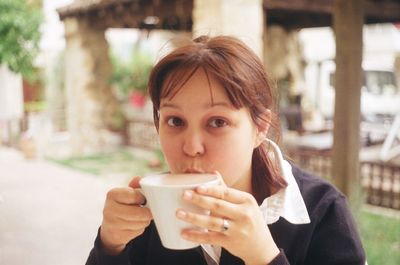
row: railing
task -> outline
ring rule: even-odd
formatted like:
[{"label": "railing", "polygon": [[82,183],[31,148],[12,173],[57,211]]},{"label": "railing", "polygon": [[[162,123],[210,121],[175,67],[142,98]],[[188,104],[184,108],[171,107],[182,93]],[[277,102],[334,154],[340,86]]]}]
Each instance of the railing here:
[{"label": "railing", "polygon": [[[400,209],[400,166],[376,161],[362,161],[360,164],[361,184],[363,188],[366,203],[373,205],[396,209]],[[334,176],[331,176],[331,166],[330,151],[319,151],[304,149],[289,150],[288,152],[290,159],[304,169],[309,171],[316,175],[323,177],[331,181],[333,180]]]},{"label": "railing", "polygon": [[366,202],[370,204],[375,205],[387,207],[396,209],[400,209],[400,166],[391,165],[381,162],[361,162],[361,172],[363,188],[366,195]]}]

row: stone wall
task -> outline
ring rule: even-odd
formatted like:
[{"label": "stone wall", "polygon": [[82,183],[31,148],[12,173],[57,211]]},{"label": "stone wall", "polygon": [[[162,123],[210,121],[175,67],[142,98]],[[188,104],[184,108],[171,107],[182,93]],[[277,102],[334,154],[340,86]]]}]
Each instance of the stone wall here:
[{"label": "stone wall", "polygon": [[108,56],[108,45],[104,35],[104,29],[97,29],[92,25],[88,25],[85,20],[78,20],[74,18],[69,18],[64,21],[67,41],[66,50],[66,75],[67,121],[68,126],[71,136],[71,144],[72,152],[78,154],[83,154],[94,153],[102,150],[109,145],[113,138],[109,130],[113,125],[114,118],[118,113],[118,105],[109,86],[109,80],[112,70],[111,62]]}]

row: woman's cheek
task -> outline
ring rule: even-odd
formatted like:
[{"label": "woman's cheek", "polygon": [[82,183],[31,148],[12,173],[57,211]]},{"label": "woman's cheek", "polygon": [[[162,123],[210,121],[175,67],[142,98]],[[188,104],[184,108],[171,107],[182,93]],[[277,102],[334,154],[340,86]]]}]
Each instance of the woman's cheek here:
[{"label": "woman's cheek", "polygon": [[176,160],[175,156],[177,155],[179,150],[178,148],[171,139],[170,141],[166,140],[163,140],[162,136],[160,134],[160,141],[161,147],[164,157],[170,168],[172,171],[172,167],[171,169],[174,160]]},{"label": "woman's cheek", "polygon": [[215,158],[218,159],[218,167],[222,169],[219,170],[224,179],[224,182],[229,186],[235,186],[239,182],[247,182],[250,177],[251,173],[251,168],[252,148],[240,148],[240,145],[228,144],[223,146],[223,153],[218,153]]},{"label": "woman's cheek", "polygon": [[238,157],[237,153],[232,150],[231,145],[220,145],[218,148],[217,145],[213,148],[209,149],[210,153],[213,153],[212,157],[210,157],[210,161],[214,161],[213,162],[215,168],[212,170],[218,170],[224,179],[224,183],[228,184],[233,182],[232,177],[236,170],[235,164],[237,164],[237,157]]}]

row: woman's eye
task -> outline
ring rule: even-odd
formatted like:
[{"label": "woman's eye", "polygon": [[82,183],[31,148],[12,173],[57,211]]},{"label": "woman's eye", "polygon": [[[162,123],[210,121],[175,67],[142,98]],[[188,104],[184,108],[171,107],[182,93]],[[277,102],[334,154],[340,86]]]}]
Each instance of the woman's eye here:
[{"label": "woman's eye", "polygon": [[174,127],[183,126],[184,124],[183,120],[177,117],[170,117],[169,119],[168,117],[167,123],[169,126]]},{"label": "woman's eye", "polygon": [[218,118],[211,120],[209,123],[210,126],[214,128],[218,128],[227,126],[228,124],[225,120]]}]

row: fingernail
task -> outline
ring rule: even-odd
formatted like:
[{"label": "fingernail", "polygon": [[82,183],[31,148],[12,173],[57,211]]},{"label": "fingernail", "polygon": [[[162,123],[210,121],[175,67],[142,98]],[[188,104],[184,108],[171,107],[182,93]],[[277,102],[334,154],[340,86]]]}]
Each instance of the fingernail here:
[{"label": "fingernail", "polygon": [[186,212],[182,211],[183,210],[178,210],[177,213],[177,217],[182,219],[186,217]]},{"label": "fingernail", "polygon": [[193,196],[193,191],[189,190],[186,190],[184,193],[183,197],[185,198],[183,199],[191,200]]}]

